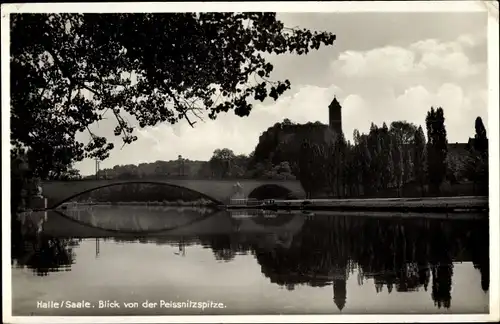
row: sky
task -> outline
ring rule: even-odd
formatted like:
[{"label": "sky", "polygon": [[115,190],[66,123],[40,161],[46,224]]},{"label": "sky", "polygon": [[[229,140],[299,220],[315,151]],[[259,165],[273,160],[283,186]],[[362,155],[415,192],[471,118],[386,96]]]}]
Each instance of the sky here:
[{"label": "sky", "polygon": [[[430,107],[443,107],[449,143],[466,142],[469,137],[474,135],[474,121],[477,116],[481,116],[487,128],[487,13],[400,13],[279,13],[278,18],[287,26],[334,32],[337,37],[335,44],[302,56],[288,54],[268,58],[274,66],[272,80],[289,79],[293,87],[276,101],[271,99],[256,103],[249,117],[237,117],[232,111],[220,114],[217,120],[198,121],[193,129],[185,120],[175,125],[163,124],[136,130],[137,141],[123,147],[121,139],[113,135],[114,119],[104,120],[93,126],[94,131],[116,144],[109,159],[101,162],[100,168],[111,168],[116,165],[131,164],[176,159],[179,155],[192,160],[209,160],[216,148],[228,148],[239,154],[249,154],[257,145],[259,136],[269,127],[287,118],[296,123],[316,122],[328,123],[328,106],[335,95],[342,106],[343,130],[347,139],[351,140],[354,129],[367,133],[372,122],[379,125],[401,119],[425,127],[425,116]],[[95,163],[91,160],[85,160],[74,165],[84,175],[95,173]]]}]

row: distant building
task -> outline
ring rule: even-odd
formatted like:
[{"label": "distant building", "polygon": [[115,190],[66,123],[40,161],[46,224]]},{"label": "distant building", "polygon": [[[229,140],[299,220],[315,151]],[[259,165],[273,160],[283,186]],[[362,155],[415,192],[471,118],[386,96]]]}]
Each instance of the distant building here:
[{"label": "distant building", "polygon": [[466,143],[457,143],[459,142],[453,143],[448,143],[448,154],[453,155],[459,157],[463,157],[467,155],[470,149],[472,149],[474,145],[474,138],[469,138],[468,142]]},{"label": "distant building", "polygon": [[[458,163],[464,163],[465,159],[469,156],[469,151],[473,148],[474,142],[474,138],[469,138],[468,142],[466,143],[461,143],[457,142],[453,143],[448,143],[447,147],[448,149],[447,155],[449,160],[450,159],[455,161]],[[412,150],[413,146],[413,144],[408,144],[403,146],[408,150]]]}]

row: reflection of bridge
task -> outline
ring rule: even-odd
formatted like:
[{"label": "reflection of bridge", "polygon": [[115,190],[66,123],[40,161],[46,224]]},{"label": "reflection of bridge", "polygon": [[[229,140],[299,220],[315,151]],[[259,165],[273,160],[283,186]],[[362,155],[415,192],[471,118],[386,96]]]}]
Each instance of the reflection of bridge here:
[{"label": "reflection of bridge", "polygon": [[[267,186],[275,186],[286,189],[290,193],[298,198],[304,197],[305,193],[299,181],[293,180],[205,180],[174,179],[156,178],[158,179],[145,179],[123,180],[118,179],[102,180],[51,181],[44,181],[42,184],[43,195],[47,198],[49,207],[56,207],[61,203],[76,197],[81,194],[89,192],[101,188],[124,184],[131,184],[135,183],[167,185],[186,189],[197,192],[206,197],[219,202],[225,202],[235,194],[245,197],[251,196],[255,189]],[[239,188],[235,186],[238,182],[240,184]],[[275,197],[265,197],[268,198],[277,198]]]},{"label": "reflection of bridge", "polygon": [[[92,220],[84,216],[85,219],[77,219],[76,215],[66,215],[67,212],[62,213],[50,211],[48,217],[43,225],[43,234],[52,237],[94,238],[103,237],[127,237],[140,235],[142,237],[187,237],[213,235],[230,235],[231,233],[246,234],[260,234],[273,233],[279,235],[285,233],[293,237],[296,233],[300,231],[304,223],[304,216],[300,214],[287,215],[288,221],[280,226],[269,226],[266,224],[255,224],[250,219],[243,222],[231,218],[227,212],[221,211],[211,215],[199,216],[190,220],[185,219],[182,223],[174,224],[169,224],[169,229],[149,231],[143,227],[145,224],[140,225],[136,228],[128,227],[127,230],[112,230],[111,224],[107,225],[103,223],[98,225],[106,225],[100,228],[88,221]],[[43,214],[41,211],[37,214]]]}]

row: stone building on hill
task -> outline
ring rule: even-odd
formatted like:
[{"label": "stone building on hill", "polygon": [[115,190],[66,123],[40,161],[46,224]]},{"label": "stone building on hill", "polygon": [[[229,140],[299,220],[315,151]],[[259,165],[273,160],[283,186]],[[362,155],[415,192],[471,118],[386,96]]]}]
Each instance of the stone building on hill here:
[{"label": "stone building on hill", "polygon": [[313,123],[311,122],[304,124],[295,124],[286,119],[281,123],[277,123],[265,131],[259,138],[259,143],[256,148],[255,154],[260,161],[270,158],[275,164],[280,162],[285,159],[284,154],[287,158],[297,155],[301,144],[306,140],[315,143],[334,143],[336,139],[336,135],[342,132],[341,105],[335,97],[329,107],[329,119],[328,124],[324,124],[318,121]]}]

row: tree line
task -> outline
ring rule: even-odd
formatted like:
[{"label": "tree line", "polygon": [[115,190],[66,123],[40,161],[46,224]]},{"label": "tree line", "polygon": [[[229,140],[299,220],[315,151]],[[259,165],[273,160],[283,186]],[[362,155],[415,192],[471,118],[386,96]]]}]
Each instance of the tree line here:
[{"label": "tree line", "polygon": [[467,185],[471,183],[473,193],[487,194],[488,184],[488,140],[485,127],[480,116],[475,119],[475,135],[466,143],[448,144],[443,108],[431,108],[426,117],[425,122],[426,135],[423,127],[404,121],[393,121],[388,128],[387,123],[377,126],[373,122],[367,134],[353,131],[353,143],[346,141],[344,134],[336,134],[325,125],[319,123],[295,124],[287,119],[270,127],[261,135],[254,151],[249,155],[237,155],[231,150],[227,148],[215,150],[211,160],[202,164],[196,175],[201,178],[218,179],[244,178],[261,179],[299,179],[309,197],[325,195],[332,197],[381,196],[435,195],[444,194],[441,189],[444,185],[458,188],[458,194],[465,194],[471,190]]},{"label": "tree line", "polygon": [[164,178],[207,179],[276,179],[291,180],[295,179],[288,161],[284,161],[275,165],[267,162],[261,163],[255,167],[250,167],[250,162],[253,155],[236,154],[229,148],[216,149],[209,161],[200,161],[187,159],[179,155],[177,160],[163,161],[158,161],[151,163],[142,163],[138,165],[129,164],[116,166],[99,170],[97,174],[83,177],[79,175],[72,176],[68,175],[61,176],[53,179],[64,180],[95,179],[142,179],[163,177]]},{"label": "tree line", "polygon": [[299,179],[309,196],[324,192],[339,197],[366,195],[373,196],[384,194],[394,196],[402,196],[404,187],[411,183],[416,190],[416,195],[441,195],[441,187],[444,182],[451,184],[467,181],[472,181],[474,185],[479,184],[483,194],[488,185],[488,141],[484,124],[479,116],[475,122],[476,135],[463,147],[451,152],[449,143],[448,145],[443,108],[431,108],[426,117],[427,140],[422,127],[403,121],[392,122],[389,128],[384,122],[381,127],[372,123],[367,135],[354,129],[353,143],[346,141],[343,134],[338,134],[333,144],[326,142],[313,142],[307,139],[301,144],[299,164]]}]

